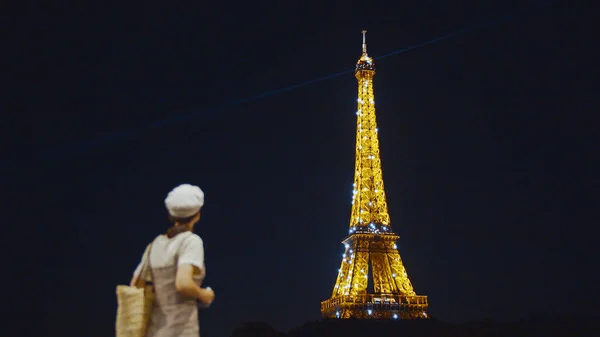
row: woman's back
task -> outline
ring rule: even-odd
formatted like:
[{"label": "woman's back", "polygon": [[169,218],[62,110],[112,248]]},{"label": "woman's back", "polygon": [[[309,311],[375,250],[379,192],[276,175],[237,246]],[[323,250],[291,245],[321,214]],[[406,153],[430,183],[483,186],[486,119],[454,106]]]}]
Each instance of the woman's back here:
[{"label": "woman's back", "polygon": [[[162,235],[156,237],[149,249],[150,270],[142,278],[153,283],[156,294],[156,298],[146,337],[169,337],[173,336],[190,337],[199,337],[198,314],[198,308],[196,299],[182,295],[176,289],[177,266],[184,264],[192,264],[198,272],[194,274],[194,280],[199,287],[205,275],[203,242],[199,236],[191,232],[183,232],[172,238]],[[148,248],[143,257],[148,259]],[[141,269],[142,262],[135,273],[139,273]]]}]

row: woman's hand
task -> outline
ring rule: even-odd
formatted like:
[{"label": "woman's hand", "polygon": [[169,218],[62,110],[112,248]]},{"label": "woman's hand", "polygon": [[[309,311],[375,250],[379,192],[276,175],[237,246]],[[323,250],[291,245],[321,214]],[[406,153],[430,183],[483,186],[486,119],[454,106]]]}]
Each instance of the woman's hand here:
[{"label": "woman's hand", "polygon": [[215,296],[215,294],[213,290],[209,287],[205,288],[204,287],[200,293],[199,300],[199,301],[206,306],[210,306],[214,300]]}]

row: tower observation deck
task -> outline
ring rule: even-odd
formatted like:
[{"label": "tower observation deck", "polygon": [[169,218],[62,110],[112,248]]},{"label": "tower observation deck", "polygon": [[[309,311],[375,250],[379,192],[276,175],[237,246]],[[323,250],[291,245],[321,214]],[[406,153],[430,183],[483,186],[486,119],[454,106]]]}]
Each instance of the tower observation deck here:
[{"label": "tower observation deck", "polygon": [[427,296],[421,296],[416,294],[410,281],[396,245],[399,236],[392,231],[383,182],[375,109],[373,80],[375,73],[375,65],[372,58],[368,56],[365,37],[366,31],[363,30],[362,54],[356,65],[355,76],[358,82],[356,145],[355,166],[349,234],[343,242],[345,250],[331,298],[321,303],[322,318],[395,319],[420,319],[427,318],[428,301]]}]

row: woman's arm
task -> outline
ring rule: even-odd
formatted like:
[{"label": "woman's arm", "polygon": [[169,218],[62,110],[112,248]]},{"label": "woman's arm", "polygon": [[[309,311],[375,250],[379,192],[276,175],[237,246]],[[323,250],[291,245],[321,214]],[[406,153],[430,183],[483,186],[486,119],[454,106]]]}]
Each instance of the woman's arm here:
[{"label": "woman's arm", "polygon": [[137,275],[134,275],[130,282],[130,286],[133,287],[141,288],[145,287],[146,282]]},{"label": "woman's arm", "polygon": [[200,300],[203,304],[210,305],[214,299],[214,294],[213,290],[200,288],[196,283],[193,277],[195,271],[198,273],[204,268],[204,249],[202,239],[198,236],[194,234],[185,239],[180,248],[178,259],[178,268],[176,276],[176,288],[178,292],[184,295]]},{"label": "woman's arm", "polygon": [[145,287],[146,283],[143,277],[139,276],[143,273],[141,272],[146,272],[146,270],[144,270],[144,266],[148,267],[146,264],[149,257],[149,253],[150,245],[148,245],[145,250],[142,256],[141,260],[135,270],[132,278],[130,282],[130,286],[133,287],[141,288]]},{"label": "woman's arm", "polygon": [[177,271],[176,278],[175,286],[177,291],[182,294],[199,300],[205,304],[209,304],[213,301],[214,297],[214,292],[211,290],[203,289],[197,285],[193,278],[194,268],[198,268],[191,264],[180,264]]}]

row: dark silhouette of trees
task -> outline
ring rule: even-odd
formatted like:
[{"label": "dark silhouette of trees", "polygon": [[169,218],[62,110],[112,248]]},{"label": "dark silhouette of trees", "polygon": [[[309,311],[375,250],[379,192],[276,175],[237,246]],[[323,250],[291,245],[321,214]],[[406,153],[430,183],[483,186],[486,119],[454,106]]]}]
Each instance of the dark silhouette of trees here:
[{"label": "dark silhouette of trees", "polygon": [[286,337],[286,333],[278,332],[266,322],[247,322],[242,327],[236,328],[233,332],[231,337]]},{"label": "dark silhouette of trees", "polygon": [[232,337],[373,337],[464,337],[522,337],[540,336],[549,337],[600,336],[599,322],[598,318],[585,317],[535,315],[512,323],[501,323],[490,320],[477,321],[461,324],[451,324],[442,322],[436,319],[411,321],[345,320],[328,320],[308,322],[286,333],[276,331],[268,323],[248,323],[234,331]]}]

